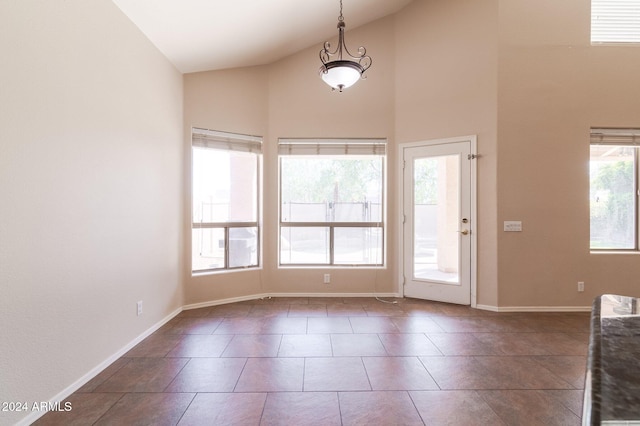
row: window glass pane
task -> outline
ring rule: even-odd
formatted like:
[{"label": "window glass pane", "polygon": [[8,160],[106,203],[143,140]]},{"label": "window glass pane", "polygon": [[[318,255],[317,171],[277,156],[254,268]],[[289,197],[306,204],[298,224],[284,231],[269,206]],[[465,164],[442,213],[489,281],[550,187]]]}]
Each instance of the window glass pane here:
[{"label": "window glass pane", "polygon": [[382,221],[382,200],[383,156],[281,156],[281,217],[283,222],[357,222]]},{"label": "window glass pane", "polygon": [[257,222],[257,155],[250,153],[197,147],[193,147],[193,223],[222,222]]},{"label": "window glass pane", "polygon": [[224,228],[200,228],[192,230],[192,270],[194,271],[215,269],[224,268],[224,253],[225,249],[224,242]]},{"label": "window glass pane", "polygon": [[334,264],[355,264],[382,265],[382,260],[383,234],[381,228],[367,227],[348,228],[338,227],[334,229],[334,245],[335,249],[334,260]]},{"label": "window glass pane", "polygon": [[294,221],[290,218],[295,218],[295,221],[314,222],[328,222],[330,217],[329,206],[326,202],[319,203],[305,202],[291,202],[283,201],[281,209],[282,219],[283,222],[289,222]]},{"label": "window glass pane", "polygon": [[229,228],[229,267],[231,268],[253,266],[257,266],[258,242],[257,236],[258,230],[254,227],[245,227],[241,228]]},{"label": "window glass pane", "polygon": [[280,264],[327,264],[330,262],[329,251],[329,227],[281,227],[280,255]]},{"label": "window glass pane", "polygon": [[635,179],[634,152],[635,148],[627,146],[592,145],[590,160],[590,248],[595,249],[635,249]]}]

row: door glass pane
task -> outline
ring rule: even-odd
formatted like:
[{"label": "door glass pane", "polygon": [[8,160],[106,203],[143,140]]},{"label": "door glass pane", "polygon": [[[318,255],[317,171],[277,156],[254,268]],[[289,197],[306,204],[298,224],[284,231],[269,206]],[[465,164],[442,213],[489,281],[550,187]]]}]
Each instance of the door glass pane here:
[{"label": "door glass pane", "polygon": [[194,228],[192,231],[192,270],[197,271],[224,268],[224,252],[225,248],[224,243],[224,228]]},{"label": "door glass pane", "polygon": [[382,235],[383,237],[382,228],[372,227],[338,227],[334,229],[335,248],[334,257],[334,263],[346,265],[352,264],[367,265],[382,265]]},{"label": "door glass pane", "polygon": [[590,152],[590,245],[591,249],[633,249],[635,245],[634,237],[635,233],[635,225],[634,214],[635,210],[634,153],[635,148],[627,146],[591,145]]},{"label": "door glass pane", "polygon": [[460,155],[450,155],[446,156],[414,159],[414,260],[414,279],[442,282],[453,284],[459,284],[459,271],[460,187],[459,177],[460,173]]},{"label": "door glass pane", "polygon": [[328,264],[330,260],[329,256],[330,236],[328,227],[282,227],[281,228],[280,253],[280,264]]}]

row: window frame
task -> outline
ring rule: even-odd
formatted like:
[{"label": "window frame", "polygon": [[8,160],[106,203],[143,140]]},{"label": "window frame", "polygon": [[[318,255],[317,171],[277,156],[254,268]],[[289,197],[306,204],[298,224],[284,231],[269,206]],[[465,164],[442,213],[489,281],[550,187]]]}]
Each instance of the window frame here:
[{"label": "window frame", "polygon": [[[635,253],[640,254],[640,129],[628,128],[590,128],[590,154],[593,146],[627,147],[633,149],[633,182],[634,186],[633,190],[634,198],[633,206],[634,210],[633,215],[633,223],[635,227],[633,236],[634,242],[632,248],[599,248],[591,246],[591,215],[590,213],[589,243],[589,249],[591,253],[620,253],[624,254]],[[590,199],[591,197],[591,181],[589,187]],[[591,213],[591,200],[588,206]]]},{"label": "window frame", "polygon": [[[191,275],[203,275],[216,273],[249,270],[262,268],[262,229],[261,222],[263,141],[262,137],[192,127],[191,160],[191,239],[190,249],[191,257]],[[221,221],[213,222],[195,221],[193,184],[194,186],[194,168],[193,164],[195,148],[200,148],[231,152],[246,152],[255,155],[256,184],[255,215],[255,221]],[[193,231],[199,229],[222,229],[224,238],[224,267],[194,269],[193,236]],[[233,229],[256,228],[256,263],[244,266],[230,266],[230,241],[229,234]]]},{"label": "window frame", "polygon": [[[387,139],[366,139],[360,138],[342,139],[300,139],[279,138],[278,143],[278,248],[277,256],[279,268],[298,268],[302,267],[317,268],[386,268],[387,249],[386,236],[386,220],[387,200],[386,196],[387,176]],[[352,155],[357,156],[379,156],[381,163],[381,202],[380,221],[341,222],[317,221],[283,221],[282,197],[283,171],[282,163],[283,157],[319,157],[326,158],[343,156],[347,158]],[[329,234],[329,243],[327,247],[329,254],[327,263],[282,263],[282,233],[284,228],[306,228],[328,228]],[[379,263],[335,263],[335,231],[340,228],[370,228],[379,229],[381,233],[381,258]]]}]

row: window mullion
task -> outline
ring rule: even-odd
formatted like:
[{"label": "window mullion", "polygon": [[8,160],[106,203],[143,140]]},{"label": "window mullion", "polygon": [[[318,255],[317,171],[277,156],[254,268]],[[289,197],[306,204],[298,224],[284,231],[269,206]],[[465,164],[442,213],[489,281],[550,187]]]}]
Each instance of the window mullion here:
[{"label": "window mullion", "polygon": [[636,251],[640,251],[640,236],[637,234],[640,230],[640,206],[637,205],[640,201],[640,195],[638,191],[640,180],[638,176],[639,172],[638,163],[638,159],[639,157],[638,152],[639,148],[635,147],[633,150],[634,188],[633,187],[634,201],[634,223],[636,228],[634,234],[635,240],[635,244],[634,246]]},{"label": "window mullion", "polygon": [[224,252],[224,267],[225,269],[229,268],[229,227],[225,225],[224,230],[224,243],[225,247]]},{"label": "window mullion", "polygon": [[194,229],[203,228],[222,228],[226,227],[233,228],[241,228],[258,227],[258,222],[195,222],[191,224]]},{"label": "window mullion", "polygon": [[330,255],[329,264],[334,266],[334,226],[329,225],[329,230],[330,234],[329,249],[329,257]]}]

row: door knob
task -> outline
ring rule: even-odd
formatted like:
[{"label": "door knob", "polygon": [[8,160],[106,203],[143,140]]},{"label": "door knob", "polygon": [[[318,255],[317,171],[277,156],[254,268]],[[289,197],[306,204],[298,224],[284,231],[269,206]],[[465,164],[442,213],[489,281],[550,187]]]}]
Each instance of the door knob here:
[{"label": "door knob", "polygon": [[464,230],[458,231],[463,235],[467,235],[471,232],[467,229],[462,229]]}]

